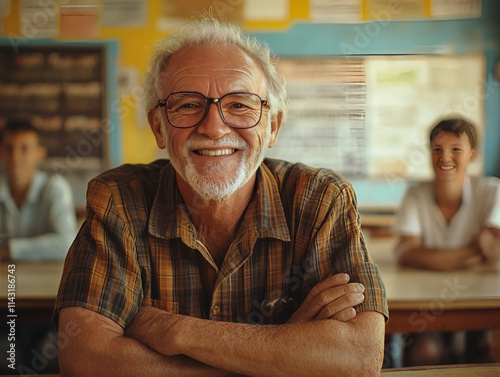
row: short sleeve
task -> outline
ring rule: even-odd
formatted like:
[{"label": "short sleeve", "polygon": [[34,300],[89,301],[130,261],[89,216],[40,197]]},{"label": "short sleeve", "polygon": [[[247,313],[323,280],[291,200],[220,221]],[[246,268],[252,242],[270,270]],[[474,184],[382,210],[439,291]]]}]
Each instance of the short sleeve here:
[{"label": "short sleeve", "polygon": [[488,199],[488,205],[489,213],[485,222],[485,226],[500,229],[500,179],[495,178],[491,177],[491,194]]},{"label": "short sleeve", "polygon": [[422,234],[422,231],[419,219],[418,199],[416,193],[417,187],[410,187],[405,193],[397,211],[395,218],[394,233],[400,236],[418,236]]},{"label": "short sleeve", "polygon": [[[351,282],[358,282],[363,284],[365,288],[365,301],[355,309],[359,312],[368,311],[375,311],[384,315],[387,321],[389,316],[386,298],[385,287],[377,267],[373,262],[366,247],[365,241],[360,229],[360,224],[355,193],[351,185],[347,184],[340,191],[334,192],[334,199],[325,210],[328,211],[321,225],[307,254],[307,266],[315,266],[305,277],[304,281],[307,293],[312,287],[332,274],[345,273],[349,274]],[[324,197],[328,197],[332,193],[325,193]]]},{"label": "short sleeve", "polygon": [[140,272],[135,250],[135,242],[125,219],[122,206],[116,204],[112,191],[107,184],[97,181],[90,181],[87,196],[87,215],[85,221],[68,253],[66,260],[57,298],[54,314],[54,321],[57,327],[60,310],[65,307],[81,307],[94,311],[111,319],[124,328],[133,319],[140,305],[143,296]]}]

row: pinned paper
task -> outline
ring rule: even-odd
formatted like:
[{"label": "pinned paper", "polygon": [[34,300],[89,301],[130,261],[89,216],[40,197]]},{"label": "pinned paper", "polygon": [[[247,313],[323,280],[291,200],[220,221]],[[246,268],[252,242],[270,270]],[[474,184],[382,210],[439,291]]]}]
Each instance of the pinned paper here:
[{"label": "pinned paper", "polygon": [[60,7],[60,27],[59,36],[62,38],[68,38],[72,39],[79,38],[85,38],[85,39],[98,37],[99,31],[99,9],[97,5],[66,5]]}]

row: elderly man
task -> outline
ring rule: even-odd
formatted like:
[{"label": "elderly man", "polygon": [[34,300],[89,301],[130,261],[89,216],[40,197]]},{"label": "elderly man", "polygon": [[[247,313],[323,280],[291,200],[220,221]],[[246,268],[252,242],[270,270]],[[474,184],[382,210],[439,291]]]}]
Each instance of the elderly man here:
[{"label": "elderly man", "polygon": [[383,284],[368,255],[360,230],[354,192],[348,183],[333,172],[275,160],[263,160],[267,148],[275,145],[286,110],[286,97],[283,80],[271,62],[269,49],[242,35],[239,30],[209,18],[191,24],[157,45],[146,81],[148,118],[159,148],[167,148],[171,161],[160,160],[148,165],[126,165],[100,175],[89,184],[87,218],[67,258],[55,311],[60,333],[60,363],[62,375],[80,376],[211,376],[244,375],[254,376],[379,375],[383,352],[384,318],[387,313]]}]

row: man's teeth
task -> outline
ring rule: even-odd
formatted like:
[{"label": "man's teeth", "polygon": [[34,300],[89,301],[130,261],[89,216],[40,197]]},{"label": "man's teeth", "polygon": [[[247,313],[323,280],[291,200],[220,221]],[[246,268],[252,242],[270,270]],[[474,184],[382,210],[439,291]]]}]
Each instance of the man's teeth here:
[{"label": "man's teeth", "polygon": [[209,156],[220,156],[227,155],[231,154],[235,152],[235,149],[219,149],[217,150],[197,150],[196,153],[200,154],[198,155]]},{"label": "man's teeth", "polygon": [[451,170],[455,167],[453,166],[441,166],[440,168],[443,170]]}]

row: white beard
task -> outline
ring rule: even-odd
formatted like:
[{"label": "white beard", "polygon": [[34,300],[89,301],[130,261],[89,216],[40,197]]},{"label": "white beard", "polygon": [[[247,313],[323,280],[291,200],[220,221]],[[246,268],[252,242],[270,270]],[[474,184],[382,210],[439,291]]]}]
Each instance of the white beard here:
[{"label": "white beard", "polygon": [[[185,176],[181,175],[184,180],[189,184],[192,189],[206,201],[219,201],[233,194],[251,178],[265,158],[271,136],[271,123],[269,118],[265,136],[259,150],[254,152],[254,157],[248,160],[249,146],[244,140],[236,134],[227,135],[220,139],[207,141],[204,137],[202,141],[198,140],[194,137],[188,139],[183,147],[184,158],[188,162],[184,168]],[[205,170],[201,173],[197,171],[196,167],[189,156],[189,150],[192,149],[192,145],[196,145],[196,149],[202,149],[198,144],[206,148],[211,147],[215,147],[220,145],[237,147],[241,150],[242,158],[235,172],[226,180],[214,177],[217,175],[225,172],[231,167],[223,162],[211,162],[205,165]],[[178,173],[183,171],[179,161],[172,152],[172,146],[165,140],[172,164]]]}]

